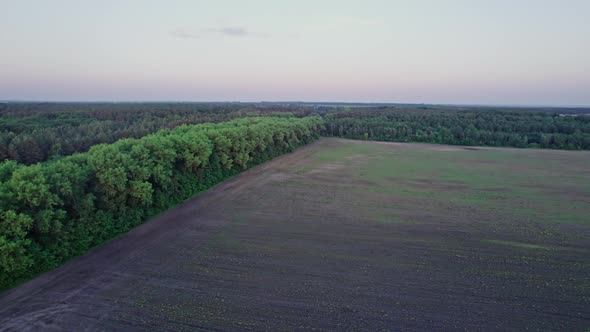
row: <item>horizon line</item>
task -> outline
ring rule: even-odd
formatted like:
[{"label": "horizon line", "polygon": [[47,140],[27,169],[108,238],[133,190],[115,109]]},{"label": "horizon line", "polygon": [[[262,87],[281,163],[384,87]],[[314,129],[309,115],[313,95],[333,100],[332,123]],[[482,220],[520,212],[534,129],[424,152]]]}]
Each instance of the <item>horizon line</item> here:
[{"label": "horizon line", "polygon": [[345,105],[379,105],[386,106],[390,105],[435,106],[468,107],[499,107],[503,108],[507,107],[522,108],[561,108],[568,109],[575,108],[590,109],[590,105],[574,105],[528,104],[488,104],[466,103],[416,103],[392,102],[344,101],[325,101],[281,100],[268,100],[252,101],[228,100],[224,101],[218,100],[123,100],[54,100],[32,99],[0,99],[0,103],[68,103],[72,104],[77,103],[91,103],[95,104],[102,103],[131,103],[143,103],[147,104],[154,103],[192,103],[197,104],[201,103],[236,104],[289,104],[336,105],[340,104]]}]

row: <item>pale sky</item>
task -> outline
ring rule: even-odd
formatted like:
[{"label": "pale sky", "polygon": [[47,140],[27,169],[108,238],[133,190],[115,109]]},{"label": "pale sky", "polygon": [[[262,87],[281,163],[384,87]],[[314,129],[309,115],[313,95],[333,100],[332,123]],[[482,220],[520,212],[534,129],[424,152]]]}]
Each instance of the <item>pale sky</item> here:
[{"label": "pale sky", "polygon": [[198,0],[118,0],[87,1],[83,0],[0,0],[0,100],[129,101],[270,101],[274,100],[475,104],[590,106],[590,0],[545,1],[541,0],[366,0],[362,1]]}]

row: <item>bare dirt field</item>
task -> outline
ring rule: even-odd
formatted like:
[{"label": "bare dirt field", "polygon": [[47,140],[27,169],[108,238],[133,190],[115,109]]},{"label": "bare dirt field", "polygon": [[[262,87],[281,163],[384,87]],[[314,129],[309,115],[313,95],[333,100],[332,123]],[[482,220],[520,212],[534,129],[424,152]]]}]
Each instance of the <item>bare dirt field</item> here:
[{"label": "bare dirt field", "polygon": [[71,330],[274,330],[536,330],[583,331],[590,328],[590,152],[451,147],[422,144],[392,144],[334,139],[325,139],[250,170],[157,217],[125,235],[27,283],[0,294],[0,330]]}]

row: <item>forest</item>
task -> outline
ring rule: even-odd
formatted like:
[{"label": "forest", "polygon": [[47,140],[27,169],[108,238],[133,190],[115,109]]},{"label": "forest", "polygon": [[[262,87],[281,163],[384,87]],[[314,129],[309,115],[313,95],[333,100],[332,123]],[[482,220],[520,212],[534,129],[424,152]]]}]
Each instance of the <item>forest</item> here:
[{"label": "forest", "polygon": [[162,129],[170,129],[184,124],[213,123],[249,116],[257,116],[288,115],[296,112],[299,116],[308,115],[310,111],[299,108],[289,108],[288,113],[283,107],[251,107],[247,105],[174,103],[165,104],[147,103],[8,103],[0,105],[0,160],[13,160],[26,164],[31,164],[58,156],[63,156],[86,151],[95,144],[110,143],[123,138],[139,138]]},{"label": "forest", "polygon": [[0,109],[0,288],[8,287],[39,273],[50,269],[140,224],[149,218],[244,170],[324,136],[369,140],[576,150],[590,149],[590,117],[581,110],[501,109],[412,105],[394,105],[370,107],[363,105],[330,105],[291,103],[95,103],[3,103]]},{"label": "forest", "polygon": [[444,144],[547,148],[576,150],[590,148],[590,110],[580,109],[499,109],[464,107],[405,105],[385,106],[334,104],[288,103],[0,103],[0,161],[13,160],[23,164],[30,164],[86,151],[96,144],[111,143],[124,138],[139,138],[162,129],[169,129],[188,124],[215,123],[244,117],[289,116],[301,117],[310,116],[321,116],[327,123],[322,135],[388,141],[439,143]]},{"label": "forest", "polygon": [[322,129],[322,121],[319,117],[294,118],[244,118],[216,124],[184,125],[171,130],[165,129],[139,139],[123,139],[111,144],[95,145],[87,152],[28,166],[9,161],[0,164],[0,288],[12,285],[16,282],[52,268],[73,257],[140,224],[148,218],[243,170],[317,139]]},{"label": "forest", "polygon": [[328,113],[325,117],[326,128],[323,134],[329,136],[386,141],[435,143],[440,144],[530,148],[543,148],[577,150],[590,150],[590,116],[530,111],[516,111],[496,110],[488,111],[476,109],[464,110],[409,109],[403,110],[389,108],[371,109],[367,108]]}]

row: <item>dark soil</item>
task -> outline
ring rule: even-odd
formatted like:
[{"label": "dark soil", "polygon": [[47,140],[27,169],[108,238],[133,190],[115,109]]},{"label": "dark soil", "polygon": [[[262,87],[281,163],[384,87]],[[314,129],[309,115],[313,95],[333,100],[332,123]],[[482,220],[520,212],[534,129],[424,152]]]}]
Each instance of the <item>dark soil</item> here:
[{"label": "dark soil", "polygon": [[[347,167],[326,167],[312,162],[319,153],[352,141],[326,139],[246,172],[155,218],[125,235],[33,280],[0,295],[0,330],[82,331],[87,330],[307,330],[531,330],[582,331],[590,327],[589,238],[564,232],[556,239],[548,235],[539,247],[510,246],[511,241],[523,241],[522,234],[502,226],[505,215],[496,219],[490,210],[464,209],[421,205],[409,198],[394,200],[371,190],[373,184],[346,177]],[[403,217],[404,222],[383,222],[371,214],[373,204],[386,206],[392,214]],[[588,225],[577,225],[574,230],[588,232]],[[421,188],[430,182],[424,181],[413,185]],[[507,242],[486,241],[492,238]]]}]

